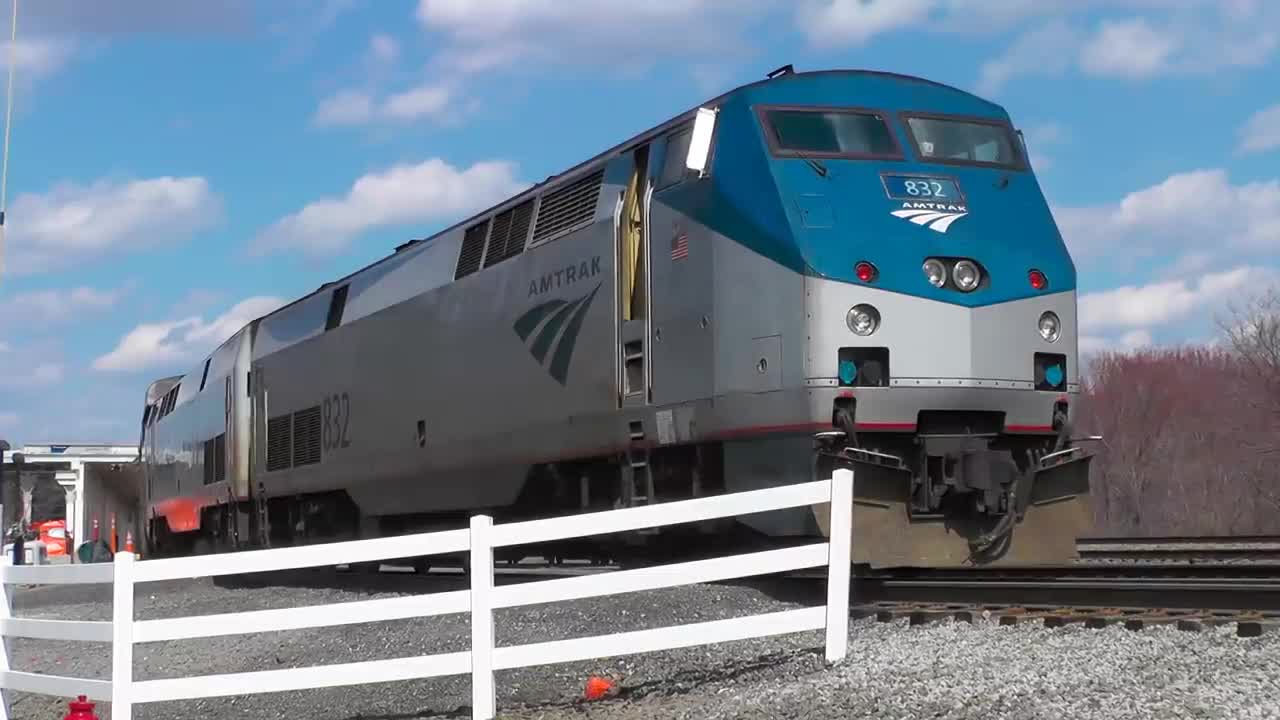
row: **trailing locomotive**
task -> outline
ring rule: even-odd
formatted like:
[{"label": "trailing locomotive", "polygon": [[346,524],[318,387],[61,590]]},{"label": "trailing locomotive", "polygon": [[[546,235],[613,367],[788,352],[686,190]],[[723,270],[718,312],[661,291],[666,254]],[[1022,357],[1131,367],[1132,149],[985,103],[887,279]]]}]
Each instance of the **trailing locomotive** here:
[{"label": "trailing locomotive", "polygon": [[[920,78],[870,71],[793,72],[788,68],[729,92],[431,237],[407,242],[387,257],[248,324],[187,375],[157,381],[148,391],[141,432],[151,548],[162,553],[202,552],[457,527],[475,512],[522,518],[619,507],[807,481],[845,464],[855,467],[854,562],[879,567],[1064,562],[1087,527],[1089,454],[1072,444],[1069,430],[1077,387],[1075,269],[1028,161],[1025,146],[1002,107],[964,91]],[[825,534],[827,507],[742,517],[741,522],[767,536],[797,538]]]}]

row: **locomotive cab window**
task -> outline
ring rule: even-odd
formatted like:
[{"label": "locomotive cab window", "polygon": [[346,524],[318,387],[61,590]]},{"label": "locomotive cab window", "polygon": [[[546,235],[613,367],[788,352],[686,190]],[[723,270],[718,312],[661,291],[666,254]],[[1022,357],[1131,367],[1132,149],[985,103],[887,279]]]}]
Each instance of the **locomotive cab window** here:
[{"label": "locomotive cab window", "polygon": [[984,166],[1020,170],[1024,168],[1023,157],[1009,125],[997,121],[940,116],[907,115],[904,121],[917,156],[922,162],[947,164]]},{"label": "locomotive cab window", "polygon": [[762,111],[762,122],[774,156],[841,158],[868,158],[901,159],[901,152],[883,116],[876,112],[838,109],[770,108]]},{"label": "locomotive cab window", "polygon": [[690,173],[685,164],[692,137],[692,123],[668,135],[661,172],[657,185],[657,189],[662,189],[680,182],[686,178]]}]

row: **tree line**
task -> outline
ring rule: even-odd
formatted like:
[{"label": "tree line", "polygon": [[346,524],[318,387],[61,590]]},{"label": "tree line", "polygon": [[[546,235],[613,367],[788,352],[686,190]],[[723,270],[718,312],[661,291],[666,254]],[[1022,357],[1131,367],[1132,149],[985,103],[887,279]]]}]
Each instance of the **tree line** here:
[{"label": "tree line", "polygon": [[1086,360],[1076,434],[1102,434],[1091,476],[1095,534],[1124,536],[1280,534],[1280,359],[1280,293],[1273,289],[1232,306],[1219,322],[1219,340],[1211,345],[1147,349],[1129,352],[1104,352]]}]

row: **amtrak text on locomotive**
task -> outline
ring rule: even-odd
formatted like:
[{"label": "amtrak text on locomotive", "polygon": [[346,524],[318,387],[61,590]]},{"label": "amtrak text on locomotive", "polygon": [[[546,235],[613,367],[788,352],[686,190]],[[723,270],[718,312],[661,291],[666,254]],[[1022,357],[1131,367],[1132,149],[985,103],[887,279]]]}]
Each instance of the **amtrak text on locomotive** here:
[{"label": "amtrak text on locomotive", "polygon": [[912,209],[931,210],[941,212],[950,212],[967,213],[967,206],[954,204],[922,201],[904,201],[902,204],[902,209]]},{"label": "amtrak text on locomotive", "polygon": [[528,295],[531,297],[574,284],[578,281],[594,277],[601,272],[601,258],[597,255],[588,260],[584,260],[577,264],[569,265],[557,270],[545,274],[538,279],[531,280]]}]

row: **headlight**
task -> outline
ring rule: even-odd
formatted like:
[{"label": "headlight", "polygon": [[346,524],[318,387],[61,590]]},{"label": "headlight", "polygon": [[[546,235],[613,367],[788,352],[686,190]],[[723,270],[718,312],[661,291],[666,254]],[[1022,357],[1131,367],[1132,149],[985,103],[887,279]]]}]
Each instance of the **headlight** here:
[{"label": "headlight", "polygon": [[969,292],[975,289],[979,285],[980,279],[980,272],[977,267],[973,262],[966,260],[962,260],[956,263],[953,272],[953,278],[958,288],[965,292]]},{"label": "headlight", "polygon": [[1058,316],[1052,311],[1046,311],[1040,316],[1038,324],[1039,332],[1044,340],[1048,342],[1054,342],[1059,338],[1061,329],[1060,320]]},{"label": "headlight", "polygon": [[878,312],[873,306],[866,304],[859,304],[850,309],[846,317],[847,324],[851,331],[860,336],[868,336],[874,333],[880,324],[880,316]]},{"label": "headlight", "polygon": [[929,282],[936,287],[942,288],[945,283],[946,279],[946,269],[942,262],[936,259],[927,259],[923,264],[922,268]]}]

